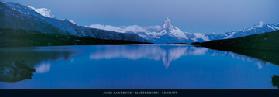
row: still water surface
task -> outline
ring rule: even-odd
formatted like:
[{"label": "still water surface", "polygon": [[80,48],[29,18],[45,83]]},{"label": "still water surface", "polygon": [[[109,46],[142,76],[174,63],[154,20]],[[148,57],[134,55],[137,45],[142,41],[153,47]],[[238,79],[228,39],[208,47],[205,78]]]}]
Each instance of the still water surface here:
[{"label": "still water surface", "polygon": [[272,77],[279,74],[279,65],[276,65],[246,56],[224,51],[218,51],[205,48],[199,48],[187,45],[97,45],[93,46],[66,46],[44,47],[5,49],[4,48],[0,49],[0,89],[84,89],[276,89],[272,82]]}]

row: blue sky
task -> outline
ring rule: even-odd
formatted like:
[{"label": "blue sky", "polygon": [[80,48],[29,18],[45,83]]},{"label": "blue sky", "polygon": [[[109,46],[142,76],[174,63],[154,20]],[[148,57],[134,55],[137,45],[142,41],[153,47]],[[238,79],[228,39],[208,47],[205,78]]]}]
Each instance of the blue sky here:
[{"label": "blue sky", "polygon": [[179,27],[184,31],[191,32],[224,32],[243,29],[245,27],[249,27],[254,25],[261,21],[265,23],[279,23],[279,0],[6,0],[4,1],[17,2],[26,5],[31,5],[38,8],[42,7],[50,9],[55,16],[60,19],[65,19],[63,18],[71,19],[81,25],[100,24],[104,24],[116,26],[125,26],[137,24],[138,25],[145,26],[160,25],[166,17],[170,17],[175,25]]}]

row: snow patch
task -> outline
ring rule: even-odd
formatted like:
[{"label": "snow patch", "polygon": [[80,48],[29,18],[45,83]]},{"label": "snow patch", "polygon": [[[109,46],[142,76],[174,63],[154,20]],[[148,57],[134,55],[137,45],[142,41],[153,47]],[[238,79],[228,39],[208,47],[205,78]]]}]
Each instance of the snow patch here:
[{"label": "snow patch", "polygon": [[73,20],[69,20],[69,22],[71,22],[73,24],[78,24]]},{"label": "snow patch", "polygon": [[263,27],[264,26],[264,22],[263,21],[259,21],[258,25],[255,27]]},{"label": "snow patch", "polygon": [[55,16],[51,14],[51,10],[50,10],[46,8],[36,8],[32,6],[27,6],[30,8],[40,14],[45,17],[49,17],[52,18]]}]

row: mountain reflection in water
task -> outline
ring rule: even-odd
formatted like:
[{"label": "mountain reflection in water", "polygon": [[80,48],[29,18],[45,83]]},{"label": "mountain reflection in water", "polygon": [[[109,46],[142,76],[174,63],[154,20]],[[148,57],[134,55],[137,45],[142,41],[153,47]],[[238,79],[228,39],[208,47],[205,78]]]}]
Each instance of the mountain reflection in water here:
[{"label": "mountain reflection in water", "polygon": [[278,87],[278,82],[279,68],[277,65],[254,58],[243,55],[239,55],[232,52],[218,51],[205,48],[200,48],[187,45],[96,45],[92,46],[65,46],[43,47],[26,48],[4,49],[0,49],[0,88],[17,89],[52,89],[71,88],[78,89],[82,88],[97,89],[179,89],[233,89],[237,88],[242,89],[273,89]]},{"label": "mountain reflection in water", "polygon": [[38,50],[31,48],[14,49],[10,49],[6,48],[8,49],[1,49],[0,52],[0,81],[7,82],[17,82],[26,79],[32,79],[33,73],[37,72],[37,73],[50,71],[49,70],[50,68],[50,64],[43,64],[48,61],[55,60],[62,57],[66,59],[66,58],[70,57],[70,52],[64,51],[54,51],[56,50],[50,51],[46,51]]},{"label": "mountain reflection in water", "polygon": [[90,58],[93,59],[110,59],[125,58],[133,60],[142,59],[150,59],[158,61],[161,61],[166,68],[170,66],[172,62],[184,56],[199,56],[207,54],[211,56],[231,56],[232,58],[239,59],[244,61],[251,62],[256,61],[258,66],[258,68],[262,68],[265,63],[266,65],[266,62],[259,60],[255,58],[251,58],[244,55],[240,55],[230,52],[226,52],[211,50],[207,48],[202,48],[184,45],[135,45],[131,46],[103,46],[97,47],[95,51],[91,52]]},{"label": "mountain reflection in water", "polygon": [[176,60],[183,56],[190,55],[201,55],[205,54],[208,50],[207,48],[201,48],[189,47],[173,45],[163,46],[150,45],[147,45],[143,46],[132,46],[134,47],[126,46],[116,46],[112,48],[110,47],[112,46],[107,46],[97,47],[99,48],[95,51],[91,53],[90,58],[93,59],[106,59],[121,58],[125,58],[129,59],[134,60],[145,58],[154,60],[158,61],[162,61],[163,65],[167,68],[171,65],[171,62]]}]

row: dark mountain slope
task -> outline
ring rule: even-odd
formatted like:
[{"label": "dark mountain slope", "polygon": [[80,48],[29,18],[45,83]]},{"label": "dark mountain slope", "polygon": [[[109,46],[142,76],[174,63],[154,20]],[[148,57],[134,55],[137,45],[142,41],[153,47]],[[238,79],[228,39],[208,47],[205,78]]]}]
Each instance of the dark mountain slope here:
[{"label": "dark mountain slope", "polygon": [[65,45],[84,45],[103,44],[140,44],[143,42],[130,41],[114,40],[110,40],[100,39],[89,37],[80,37],[72,35],[58,34],[46,34],[36,31],[17,30],[9,29],[0,29],[0,40],[1,38],[0,44],[0,48],[3,47],[19,47],[38,46],[46,46]]},{"label": "dark mountain slope", "polygon": [[38,13],[28,7],[19,4],[13,3],[6,3],[0,2],[0,43],[0,47],[21,46],[37,46],[60,45],[77,45],[110,44],[131,44],[146,43],[145,40],[137,35],[131,34],[124,34],[116,32],[111,31],[107,31],[96,29],[91,28],[83,27],[73,24],[67,20],[60,20],[53,18],[45,17]]},{"label": "dark mountain slope", "polygon": [[255,35],[244,37],[230,39],[213,41],[198,43],[193,43],[193,45],[205,47],[213,49],[228,51],[232,51],[236,53],[245,55],[253,57],[279,65],[279,31],[274,31],[276,32],[273,32],[262,34]]}]

